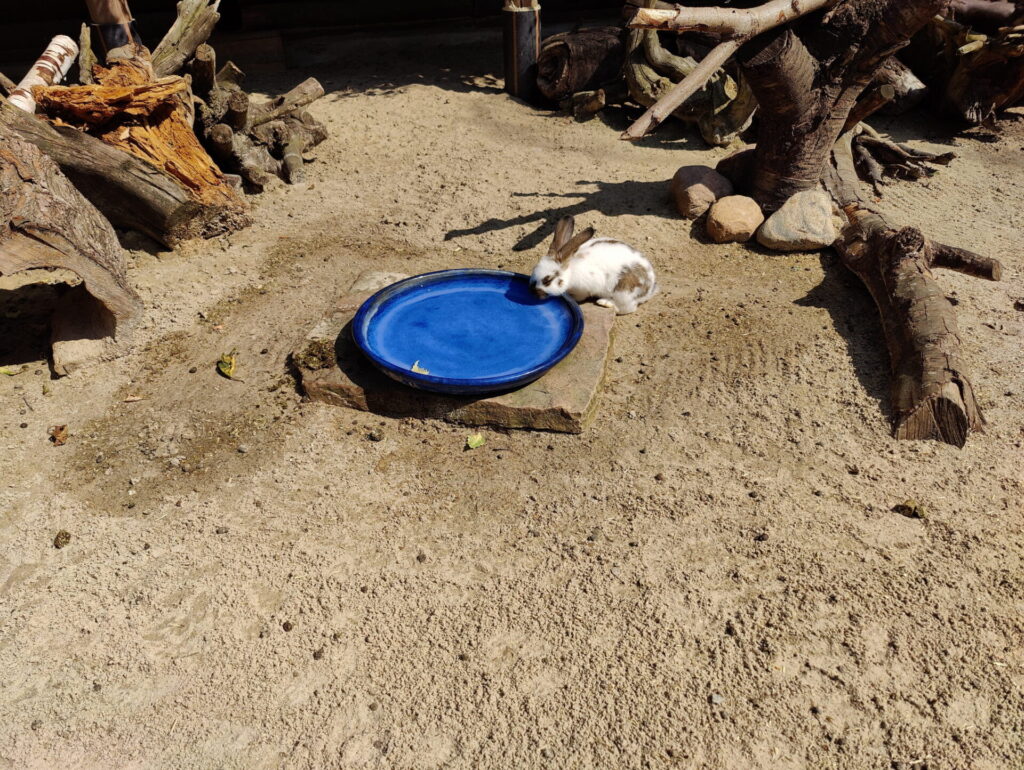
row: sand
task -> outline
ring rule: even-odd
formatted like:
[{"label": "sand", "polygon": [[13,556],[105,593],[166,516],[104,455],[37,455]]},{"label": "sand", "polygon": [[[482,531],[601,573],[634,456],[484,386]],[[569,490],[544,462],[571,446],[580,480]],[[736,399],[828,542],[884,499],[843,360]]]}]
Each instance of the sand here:
[{"label": "sand", "polygon": [[[1005,261],[1001,284],[943,272],[939,281],[957,304],[966,357],[989,426],[964,447],[893,441],[888,430],[888,362],[871,298],[830,252],[789,255],[702,242],[667,202],[668,181],[677,167],[722,158],[683,127],[668,126],[637,147],[617,140],[633,112],[614,111],[586,124],[528,107],[501,94],[498,32],[309,38],[291,70],[254,75],[254,88],[272,93],[314,74],[329,91],[312,109],[332,131],[309,165],[307,188],[276,187],[251,200],[258,223],[244,232],[168,252],[131,237],[130,278],[147,305],[132,353],[65,379],[49,378],[44,321],[58,288],[2,279],[3,330],[20,341],[0,364],[29,367],[0,381],[3,439],[0,461],[0,767],[684,768],[1010,768],[1024,757],[1024,534],[1024,345],[1024,300],[1023,110],[996,134],[979,129],[960,136],[935,118],[877,121],[876,126],[920,146],[955,150],[960,157],[926,184],[894,183],[881,204],[892,220]],[[618,324],[615,354],[596,424],[582,436],[486,431],[486,446],[465,453],[466,429],[434,422],[392,420],[301,401],[286,357],[328,306],[367,268],[411,273],[464,265],[530,270],[555,219],[565,213],[644,250],[657,267],[663,294]],[[217,377],[215,361],[237,347],[241,383]],[[892,511],[909,498],[926,507],[923,520]],[[67,445],[50,444],[47,429],[68,424]]]}]

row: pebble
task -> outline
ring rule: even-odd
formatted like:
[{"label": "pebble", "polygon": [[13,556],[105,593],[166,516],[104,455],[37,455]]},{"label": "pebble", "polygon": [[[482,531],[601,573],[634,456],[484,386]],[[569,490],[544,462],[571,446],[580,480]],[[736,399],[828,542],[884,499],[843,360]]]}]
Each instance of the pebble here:
[{"label": "pebble", "polygon": [[215,530],[215,534],[220,535],[227,534],[229,530],[227,526],[218,526]]},{"label": "pebble", "polygon": [[725,699],[722,695],[717,693],[713,693],[709,698],[709,702],[713,705],[722,705]]},{"label": "pebble", "polygon": [[789,198],[782,207],[767,219],[757,232],[757,240],[764,247],[779,251],[813,251],[831,246],[839,238],[833,211],[833,204],[825,192],[818,188],[798,193]]},{"label": "pebble", "polygon": [[289,621],[284,621],[282,624],[282,628],[285,632],[289,632],[294,628],[293,624]]},{"label": "pebble", "polygon": [[554,758],[554,753],[552,749],[546,747],[540,750],[541,756],[545,759],[549,760]]},{"label": "pebble", "polygon": [[670,190],[677,209],[682,216],[692,220],[704,215],[716,200],[732,194],[733,190],[732,182],[709,166],[684,166],[677,170],[672,180]]},{"label": "pebble", "polygon": [[384,437],[382,431],[375,429],[370,431],[367,437],[370,441],[377,442],[382,441]]},{"label": "pebble", "polygon": [[718,200],[710,209],[707,220],[706,229],[708,237],[716,243],[742,243],[750,240],[765,220],[757,201],[745,196],[733,195]]},{"label": "pebble", "polygon": [[241,454],[247,454],[250,450],[249,445],[242,444],[237,447],[237,452]]}]

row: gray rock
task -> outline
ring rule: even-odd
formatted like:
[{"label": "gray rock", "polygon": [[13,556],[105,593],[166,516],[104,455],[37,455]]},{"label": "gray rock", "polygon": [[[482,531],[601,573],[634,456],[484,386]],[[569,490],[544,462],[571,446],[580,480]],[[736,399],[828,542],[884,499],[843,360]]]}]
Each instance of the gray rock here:
[{"label": "gray rock", "polygon": [[709,210],[706,226],[708,236],[717,243],[745,242],[751,239],[765,220],[758,203],[747,196],[732,195],[718,200]]},{"label": "gray rock", "polygon": [[407,274],[371,270],[364,272],[357,277],[350,290],[352,294],[367,292],[374,292],[391,284],[409,277]]},{"label": "gray rock", "polygon": [[815,189],[798,193],[790,198],[782,207],[768,218],[757,233],[757,240],[764,247],[784,252],[818,250],[832,245],[838,237],[832,203],[823,190]]},{"label": "gray rock", "polygon": [[675,174],[671,183],[671,195],[680,214],[688,219],[696,219],[705,214],[716,200],[732,194],[733,187],[731,182],[712,168],[705,166],[683,166]]}]

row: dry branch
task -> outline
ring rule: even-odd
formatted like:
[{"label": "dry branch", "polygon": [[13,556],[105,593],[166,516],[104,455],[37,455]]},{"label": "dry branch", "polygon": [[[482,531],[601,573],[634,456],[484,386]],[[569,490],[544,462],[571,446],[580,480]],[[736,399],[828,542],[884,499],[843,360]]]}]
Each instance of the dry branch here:
[{"label": "dry branch", "polygon": [[208,39],[220,17],[217,11],[221,0],[180,0],[177,4],[177,16],[175,22],[155,49],[152,56],[154,74],[159,77],[180,72],[184,66],[193,56],[198,47]]}]

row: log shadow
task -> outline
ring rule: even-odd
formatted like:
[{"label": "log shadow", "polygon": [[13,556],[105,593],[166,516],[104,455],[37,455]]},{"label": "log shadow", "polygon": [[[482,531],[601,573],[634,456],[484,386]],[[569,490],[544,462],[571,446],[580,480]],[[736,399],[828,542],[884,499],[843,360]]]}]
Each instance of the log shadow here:
[{"label": "log shadow", "polygon": [[51,347],[51,320],[55,311],[59,309],[69,288],[67,284],[31,283],[12,289],[0,289],[0,368],[43,362],[49,366]]},{"label": "log shadow", "polygon": [[667,194],[667,180],[648,182],[637,181],[609,182],[580,180],[576,182],[577,186],[596,186],[598,190],[591,192],[559,193],[511,193],[512,197],[544,199],[580,199],[575,202],[562,205],[549,205],[533,212],[506,219],[495,218],[489,219],[473,227],[448,231],[445,235],[445,241],[469,235],[480,235],[510,228],[534,225],[535,229],[523,237],[512,247],[513,252],[532,249],[550,237],[558,220],[565,216],[580,216],[592,212],[597,212],[610,217],[625,215],[650,215],[660,217],[678,218]]},{"label": "log shadow", "polygon": [[820,255],[824,276],[822,282],[794,304],[799,306],[826,309],[829,313],[834,327],[846,344],[848,355],[859,383],[870,398],[875,401],[889,422],[895,418],[890,391],[892,381],[891,366],[877,307],[868,291],[858,279],[844,267],[836,255],[829,251]]}]

